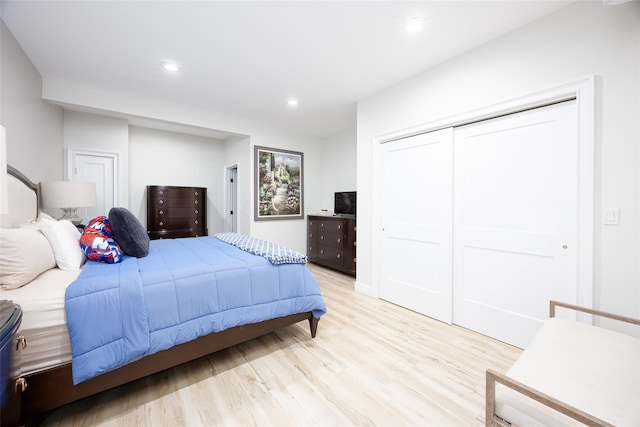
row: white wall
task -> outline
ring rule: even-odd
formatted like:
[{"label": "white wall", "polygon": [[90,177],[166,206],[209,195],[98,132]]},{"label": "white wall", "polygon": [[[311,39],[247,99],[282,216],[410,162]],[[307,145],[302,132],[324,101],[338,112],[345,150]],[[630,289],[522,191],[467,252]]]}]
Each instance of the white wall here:
[{"label": "white wall", "polygon": [[[129,145],[128,120],[75,111],[64,110],[64,139],[63,143],[65,151],[64,174],[64,179],[71,179],[67,174],[67,165],[69,160],[66,153],[69,148],[98,153],[118,153],[118,198],[115,202],[115,206],[129,208]],[[108,211],[101,214],[107,215]]]},{"label": "white wall", "polygon": [[[617,6],[606,6],[596,1],[575,3],[559,11],[368,98],[358,104],[357,180],[358,184],[358,282],[364,288],[377,288],[375,281],[376,261],[373,256],[373,240],[379,234],[373,228],[372,213],[374,196],[379,189],[373,187],[372,178],[375,172],[372,143],[375,136],[398,131],[424,123],[433,122],[553,87],[592,74],[597,76],[596,146],[595,267],[594,300],[597,308],[640,317],[640,273],[637,266],[640,255],[640,177],[639,128],[640,103],[640,3],[632,2]],[[621,223],[616,226],[601,226],[601,212],[603,207],[617,207],[621,209]]]},{"label": "white wall", "polygon": [[[320,209],[326,209],[333,213],[334,205],[334,193],[342,191],[356,191],[357,181],[357,151],[356,147],[357,137],[356,130],[354,129],[327,139],[323,144],[323,149],[322,153],[323,157],[322,197],[320,203]],[[309,213],[317,213],[317,210]]]},{"label": "white wall", "polygon": [[59,180],[63,178],[63,111],[61,107],[48,104],[42,100],[42,78],[4,23],[0,20],[0,123],[6,128],[8,164],[17,168],[33,181]]},{"label": "white wall", "polygon": [[[252,175],[251,144],[250,137],[246,136],[232,136],[225,141],[225,168],[234,165],[237,167],[237,217],[238,225],[237,232],[243,234],[250,234],[251,224],[251,220],[253,216],[251,205],[252,200],[251,195],[251,179]],[[224,193],[225,200],[227,195]]]},{"label": "white wall", "polygon": [[130,174],[129,184],[131,209],[146,227],[146,185],[198,186],[207,188],[207,224],[210,235],[224,230],[223,200],[224,142],[214,139],[160,130],[131,126],[129,132]]}]

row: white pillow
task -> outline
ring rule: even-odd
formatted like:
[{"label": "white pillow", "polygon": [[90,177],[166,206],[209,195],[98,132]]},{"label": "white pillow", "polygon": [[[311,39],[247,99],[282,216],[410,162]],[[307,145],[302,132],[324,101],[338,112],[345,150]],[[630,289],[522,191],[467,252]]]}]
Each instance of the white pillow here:
[{"label": "white pillow", "polygon": [[38,216],[37,220],[40,221],[43,219],[48,219],[54,221],[56,221],[56,219],[50,215],[44,212],[40,211],[38,215]]},{"label": "white pillow", "polygon": [[68,220],[63,220],[59,221],[42,218],[39,221],[42,234],[44,234],[53,249],[53,251],[58,268],[62,270],[79,270],[85,260],[85,256],[80,246],[79,241],[81,234],[79,230]]},{"label": "white pillow", "polygon": [[45,271],[56,267],[56,263],[51,246],[45,236],[38,230],[28,227],[12,229],[0,229],[0,284],[3,289],[14,289],[23,286]]}]

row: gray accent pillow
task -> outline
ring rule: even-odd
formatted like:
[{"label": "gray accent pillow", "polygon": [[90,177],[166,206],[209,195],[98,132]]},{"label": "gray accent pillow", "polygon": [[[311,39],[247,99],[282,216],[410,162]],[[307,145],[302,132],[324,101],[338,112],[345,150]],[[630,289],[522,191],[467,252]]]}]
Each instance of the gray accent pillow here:
[{"label": "gray accent pillow", "polygon": [[113,233],[114,239],[125,254],[139,258],[147,256],[149,251],[150,240],[146,230],[141,223],[127,208],[115,207],[108,212],[108,217]]}]

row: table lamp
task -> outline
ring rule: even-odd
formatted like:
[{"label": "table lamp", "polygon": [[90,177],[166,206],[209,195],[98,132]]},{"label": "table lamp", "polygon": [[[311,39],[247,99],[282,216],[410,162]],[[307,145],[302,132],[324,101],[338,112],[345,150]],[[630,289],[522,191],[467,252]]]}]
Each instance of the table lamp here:
[{"label": "table lamp", "polygon": [[79,225],[83,220],[77,214],[77,208],[93,206],[97,205],[96,192],[96,184],[92,182],[52,181],[40,182],[42,202],[43,208],[61,208],[64,214],[58,220],[68,219],[75,225]]}]

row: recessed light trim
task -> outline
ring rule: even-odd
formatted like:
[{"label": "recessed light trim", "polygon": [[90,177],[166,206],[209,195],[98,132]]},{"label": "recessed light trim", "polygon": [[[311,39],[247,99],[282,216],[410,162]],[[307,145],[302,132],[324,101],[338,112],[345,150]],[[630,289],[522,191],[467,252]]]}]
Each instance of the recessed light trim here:
[{"label": "recessed light trim", "polygon": [[295,98],[290,98],[287,100],[287,104],[291,107],[294,107],[298,105],[298,100]]},{"label": "recessed light trim", "polygon": [[409,21],[406,27],[407,32],[415,33],[421,31],[424,27],[424,19],[420,17],[414,17],[409,20]]},{"label": "recessed light trim", "polygon": [[171,62],[163,62],[162,65],[163,68],[168,71],[172,72],[176,72],[180,71],[180,67],[176,64]]}]

